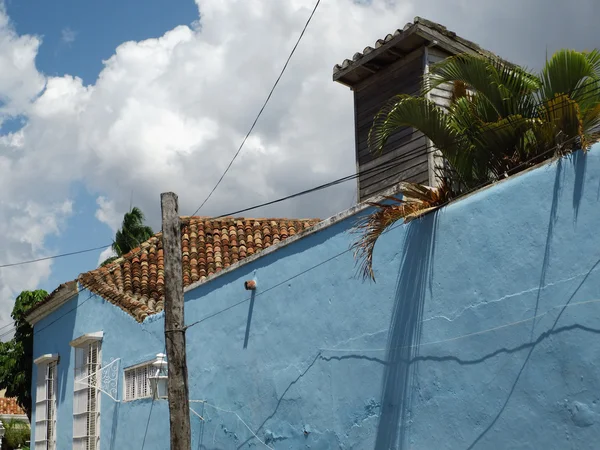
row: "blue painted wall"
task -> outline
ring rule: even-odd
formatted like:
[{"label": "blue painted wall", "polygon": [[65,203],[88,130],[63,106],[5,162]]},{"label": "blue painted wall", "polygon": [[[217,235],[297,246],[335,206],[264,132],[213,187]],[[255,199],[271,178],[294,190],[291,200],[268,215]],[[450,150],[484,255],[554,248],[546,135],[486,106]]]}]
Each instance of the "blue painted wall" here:
[{"label": "blue painted wall", "polygon": [[[356,218],[345,220],[220,277],[186,294],[186,323],[201,321],[187,332],[190,398],[208,402],[191,404],[204,420],[192,415],[193,449],[266,448],[252,434],[248,427],[268,446],[278,449],[439,449],[596,448],[600,435],[600,340],[600,236],[600,145],[587,154],[577,154],[513,178],[457,202],[417,222],[395,227],[378,241],[375,256],[377,284],[355,279],[354,259],[348,249],[355,236],[347,233]],[[72,427],[73,356],[68,342],[81,334],[104,330],[103,363],[121,357],[121,368],[149,359],[164,350],[163,323],[160,314],[140,325],[119,309],[85,291],[36,325],[35,354],[59,352],[58,449],[70,448]],[[168,409],[165,401],[113,402],[103,394],[101,408],[101,449],[168,449]],[[242,282],[254,276],[259,284],[254,298],[249,297]]]}]

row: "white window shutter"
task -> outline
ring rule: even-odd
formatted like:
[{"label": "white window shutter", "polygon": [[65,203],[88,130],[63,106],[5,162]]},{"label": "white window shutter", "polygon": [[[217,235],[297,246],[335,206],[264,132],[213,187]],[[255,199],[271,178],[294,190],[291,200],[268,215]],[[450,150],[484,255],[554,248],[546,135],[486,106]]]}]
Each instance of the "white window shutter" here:
[{"label": "white window shutter", "polygon": [[88,384],[89,384],[87,363],[87,353],[85,348],[75,348],[75,376],[73,406],[73,438],[74,436],[73,447],[74,450],[86,450],[87,446],[87,428],[88,406]]},{"label": "white window shutter", "polygon": [[35,410],[35,424],[33,424],[35,433],[35,440],[33,448],[36,450],[55,450],[56,408],[56,390],[57,364],[56,360],[41,357],[43,361],[38,360],[36,363],[37,368]]},{"label": "white window shutter", "polygon": [[46,450],[47,446],[46,439],[47,439],[46,432],[47,409],[46,406],[47,395],[46,388],[46,373],[47,367],[45,364],[37,365],[36,392],[36,400],[35,435],[35,450]]},{"label": "white window shutter", "polygon": [[125,379],[125,401],[131,400],[135,398],[135,371],[133,370],[124,371]]},{"label": "white window shutter", "polygon": [[56,397],[57,369],[56,362],[50,362],[47,367],[46,389],[47,395],[47,402],[46,406],[47,414],[47,423],[46,432],[48,443],[48,449],[53,450],[55,447],[56,429],[55,431],[56,413]]}]

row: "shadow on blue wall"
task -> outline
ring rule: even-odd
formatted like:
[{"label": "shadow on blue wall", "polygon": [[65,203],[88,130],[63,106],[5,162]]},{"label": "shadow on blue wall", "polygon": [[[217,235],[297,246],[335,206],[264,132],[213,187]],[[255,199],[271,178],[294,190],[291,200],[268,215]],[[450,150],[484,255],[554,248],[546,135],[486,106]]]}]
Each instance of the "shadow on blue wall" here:
[{"label": "shadow on blue wall", "polygon": [[394,307],[391,321],[387,346],[387,353],[381,397],[381,412],[378,423],[375,450],[387,450],[391,448],[404,448],[407,438],[407,431],[417,368],[417,364],[411,364],[411,360],[416,356],[420,340],[423,308],[427,288],[431,281],[438,213],[434,212],[417,221],[410,223],[407,228],[401,263],[396,287]]},{"label": "shadow on blue wall", "polygon": [[578,217],[579,209],[584,189],[585,177],[587,165],[587,154],[580,150],[570,155],[570,159],[575,169],[575,176],[573,194],[573,207],[575,216],[574,221],[576,222]]},{"label": "shadow on blue wall", "polygon": [[[535,307],[534,316],[537,315],[542,291],[546,283],[546,279],[551,250],[551,246],[554,233],[554,227],[558,218],[558,206],[561,194],[561,186],[564,176],[563,169],[563,159],[558,159],[553,191],[553,195],[545,245],[545,249]],[[574,222],[576,222],[583,193],[587,160],[586,153],[580,150],[568,156],[573,166],[575,175],[572,202],[573,206]],[[531,334],[532,341],[536,322],[534,318],[532,323]]]},{"label": "shadow on blue wall", "polygon": [[[67,389],[67,382],[71,371],[75,369],[71,365],[71,348],[69,344],[73,335],[75,327],[76,310],[79,305],[79,295],[73,300],[71,300],[72,305],[67,312],[55,319],[55,322],[60,321],[60,328],[61,339],[55,339],[56,343],[61,342],[60,347],[55,350],[60,356],[60,360],[57,366],[57,377],[58,381],[57,392],[57,402],[60,406],[72,393],[71,389]],[[46,327],[50,327],[54,321],[49,324],[43,326],[44,328],[35,331],[39,334]],[[87,297],[85,301],[90,300]]]},{"label": "shadow on blue wall", "polygon": [[[554,232],[554,227],[558,217],[558,203],[561,193],[561,184],[563,180],[563,163],[562,159],[557,160],[557,165],[553,191],[552,202],[548,224],[544,255],[542,265],[534,313],[537,317],[542,291],[546,283],[547,270],[550,258],[551,245]],[[533,339],[536,321],[535,318],[532,322],[530,338],[532,341]]]},{"label": "shadow on blue wall", "polygon": [[[575,289],[567,301],[561,309],[551,327],[540,335],[536,340],[520,346],[513,350],[522,349],[529,347],[529,351],[526,356],[521,367],[518,372],[506,398],[498,412],[488,426],[483,431],[466,450],[472,450],[477,444],[495,425],[501,416],[509,402],[526,367],[537,345],[549,336],[562,332],[577,329],[594,333],[600,334],[600,330],[577,324],[563,327],[557,329],[556,327],[562,315],[578,292],[583,286],[590,275],[600,264],[600,260],[597,260],[589,270],[579,285]],[[491,356],[503,351],[503,349],[492,352]],[[481,360],[487,359],[490,355],[482,357]],[[508,353],[513,351],[504,350]]]},{"label": "shadow on blue wall", "polygon": [[[141,450],[145,449],[146,440],[151,419],[154,406],[154,399],[152,399],[150,409],[148,415],[148,417],[145,428],[143,442],[142,440]],[[117,434],[116,433],[113,429],[113,436]],[[151,444],[154,445],[154,444],[155,443]],[[112,450],[112,446],[111,449]]]},{"label": "shadow on blue wall", "polygon": [[115,443],[117,434],[118,423],[119,411],[120,403],[115,401],[112,414],[111,433],[110,450],[114,450],[117,448]]},{"label": "shadow on blue wall", "polygon": [[243,348],[246,349],[248,345],[251,324],[253,311],[254,307],[255,297],[256,291],[253,290],[251,294],[250,303],[248,311],[248,315],[244,341]]}]

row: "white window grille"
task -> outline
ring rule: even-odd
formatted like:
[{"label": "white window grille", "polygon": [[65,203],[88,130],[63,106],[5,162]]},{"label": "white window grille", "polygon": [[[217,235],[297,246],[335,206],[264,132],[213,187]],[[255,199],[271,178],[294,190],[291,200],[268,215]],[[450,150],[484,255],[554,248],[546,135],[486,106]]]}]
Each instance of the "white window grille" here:
[{"label": "white window grille", "polygon": [[45,355],[35,360],[37,367],[35,418],[35,450],[55,450],[56,442],[56,396],[57,374],[57,355]]},{"label": "white window grille", "polygon": [[75,349],[75,375],[73,407],[74,411],[73,450],[99,450],[100,425],[99,421],[100,403],[100,391],[98,387],[101,383],[99,371],[101,367],[101,340],[86,341]]},{"label": "white window grille", "polygon": [[128,368],[124,370],[124,397],[125,401],[129,401],[139,399],[152,397],[157,398],[164,397],[165,388],[163,386],[166,382],[166,363],[164,354],[158,354],[156,359]]}]

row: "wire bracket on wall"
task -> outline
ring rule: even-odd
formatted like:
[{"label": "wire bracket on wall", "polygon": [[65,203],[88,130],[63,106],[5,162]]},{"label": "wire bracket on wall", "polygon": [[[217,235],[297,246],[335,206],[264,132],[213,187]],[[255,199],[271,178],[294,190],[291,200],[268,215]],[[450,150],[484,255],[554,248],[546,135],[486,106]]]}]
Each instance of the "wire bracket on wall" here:
[{"label": "wire bracket on wall", "polygon": [[111,362],[92,373],[75,381],[75,383],[81,384],[98,389],[116,402],[121,402],[117,399],[118,393],[118,378],[120,357],[116,359],[112,358]]}]

